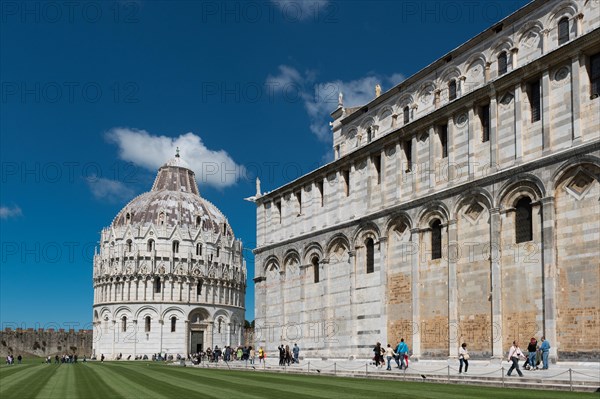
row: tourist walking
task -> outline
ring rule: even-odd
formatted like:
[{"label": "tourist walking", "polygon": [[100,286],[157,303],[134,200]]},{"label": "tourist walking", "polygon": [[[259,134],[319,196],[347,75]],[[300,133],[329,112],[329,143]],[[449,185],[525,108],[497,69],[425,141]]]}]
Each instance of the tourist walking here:
[{"label": "tourist walking", "polygon": [[294,363],[298,364],[299,362],[299,352],[300,350],[297,344],[298,343],[295,343],[292,352],[293,350],[293,355]]},{"label": "tourist walking", "polygon": [[513,344],[509,351],[508,357],[508,361],[513,363],[506,375],[510,377],[512,372],[515,368],[520,377],[524,376],[523,375],[519,367],[519,359],[524,359],[525,357],[518,345],[518,341],[513,341]]},{"label": "tourist walking", "polygon": [[397,365],[399,369],[407,368],[408,366],[407,362],[405,362],[405,356],[407,356],[409,350],[407,345],[404,341],[404,338],[401,338],[400,343],[397,345],[396,350],[396,358],[395,358]]},{"label": "tourist walking", "polygon": [[380,363],[382,362],[382,358],[381,351],[382,353],[381,343],[377,342],[376,345],[373,350],[374,354],[374,358],[375,364],[376,367],[380,367]]},{"label": "tourist walking", "polygon": [[535,370],[537,365],[536,360],[536,356],[538,348],[537,341],[535,337],[532,337],[529,343],[527,348],[528,354],[528,365],[530,370]]},{"label": "tourist walking", "polygon": [[550,343],[546,340],[544,336],[541,338],[542,342],[542,343],[540,347],[540,351],[542,352],[542,356],[543,370],[547,370],[548,368],[548,359],[549,355]]},{"label": "tourist walking", "polygon": [[468,369],[469,364],[468,361],[470,357],[470,356],[467,350],[467,344],[463,343],[460,348],[459,351],[459,374],[463,373],[462,372],[463,366],[464,364],[464,372],[466,373]]},{"label": "tourist walking", "polygon": [[249,352],[250,364],[253,365],[255,364],[255,359],[256,353],[253,347],[251,345],[249,348]]},{"label": "tourist walking", "polygon": [[263,362],[264,358],[264,351],[262,347],[263,346],[259,347],[258,353],[259,359],[259,364]]},{"label": "tourist walking", "polygon": [[386,370],[391,370],[391,360],[396,354],[390,344],[388,344],[386,350],[385,349],[385,354],[387,361],[387,366]]}]

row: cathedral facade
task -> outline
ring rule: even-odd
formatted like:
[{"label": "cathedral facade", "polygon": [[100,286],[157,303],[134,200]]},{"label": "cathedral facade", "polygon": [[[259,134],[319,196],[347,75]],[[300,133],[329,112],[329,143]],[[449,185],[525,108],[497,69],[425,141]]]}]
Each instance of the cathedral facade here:
[{"label": "cathedral facade", "polygon": [[216,346],[237,345],[242,342],[245,308],[246,267],[242,254],[242,242],[236,239],[226,217],[211,203],[200,196],[194,173],[178,155],[159,169],[151,191],[136,197],[119,212],[110,226],[102,230],[99,249],[94,257],[93,354],[99,358],[103,354],[111,360],[119,356],[136,358],[160,353],[185,356]]},{"label": "cathedral facade", "polygon": [[334,161],[257,198],[257,242],[255,268],[256,342],[271,351],[283,342],[298,342],[307,358],[371,358],[375,342],[396,344],[404,337],[414,358],[456,358],[461,343],[467,342],[472,358],[501,358],[515,338],[523,343],[543,335],[551,342],[551,359],[600,359],[600,46],[600,2],[587,0],[533,1],[385,93],[377,87],[373,101],[356,108],[344,107],[342,95],[332,117]]}]

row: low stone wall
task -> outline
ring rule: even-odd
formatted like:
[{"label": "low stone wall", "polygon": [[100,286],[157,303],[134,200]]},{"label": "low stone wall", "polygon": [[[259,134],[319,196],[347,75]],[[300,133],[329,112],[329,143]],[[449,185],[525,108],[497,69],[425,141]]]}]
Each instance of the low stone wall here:
[{"label": "low stone wall", "polygon": [[75,354],[80,357],[85,356],[90,357],[92,352],[92,341],[93,337],[92,330],[67,330],[61,329],[57,330],[51,329],[30,329],[24,330],[20,329],[14,330],[8,328],[0,332],[0,354],[3,358],[9,354],[27,356],[37,356],[42,357],[50,355],[63,354]]}]

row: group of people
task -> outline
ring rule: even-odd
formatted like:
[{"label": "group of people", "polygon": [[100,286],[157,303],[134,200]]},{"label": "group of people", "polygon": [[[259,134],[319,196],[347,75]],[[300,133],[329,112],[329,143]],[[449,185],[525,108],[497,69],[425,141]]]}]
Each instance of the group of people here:
[{"label": "group of people", "polygon": [[387,360],[387,370],[391,370],[391,363],[392,357],[395,361],[398,369],[403,369],[408,368],[408,351],[409,353],[408,345],[404,342],[404,338],[402,338],[396,347],[392,348],[391,344],[387,344],[387,348],[383,348],[380,342],[377,342],[373,350],[374,356],[373,360],[376,367],[381,367],[384,363],[384,356]]},{"label": "group of people", "polygon": [[255,363],[256,353],[255,349],[251,346],[239,346],[236,348],[232,348],[231,346],[227,346],[223,349],[219,348],[217,344],[213,350],[209,347],[206,351],[190,354],[187,360],[191,360],[193,364],[198,364],[204,361],[217,363],[221,360],[226,362],[235,361],[249,361],[251,365]]},{"label": "group of people", "polygon": [[289,345],[285,345],[281,344],[278,348],[279,354],[279,366],[290,366],[291,363],[298,364],[299,362],[299,352],[300,350],[296,342],[291,350],[290,349]]},{"label": "group of people", "polygon": [[[15,360],[14,356],[11,354],[9,354],[6,358],[6,364],[9,365],[13,365]],[[17,357],[18,364],[21,364],[22,360],[22,356],[19,354]]]},{"label": "group of people", "polygon": [[509,351],[508,357],[508,361],[513,363],[507,373],[509,377],[515,369],[520,377],[524,376],[519,367],[519,360],[526,360],[524,367],[529,370],[537,370],[541,359],[542,366],[542,370],[547,370],[549,367],[548,363],[550,344],[542,335],[541,339],[542,343],[538,347],[538,343],[534,336],[532,337],[528,345],[527,351],[529,356],[525,356],[519,346],[519,342],[515,340]]},{"label": "group of people", "polygon": [[[54,356],[54,364],[66,364],[77,363],[78,361],[78,356],[75,354],[64,354],[60,357],[58,354]],[[52,357],[53,356],[49,355],[46,358],[45,363],[47,364],[51,364],[52,362]],[[83,362],[87,362],[87,358],[84,354],[83,361]]]}]

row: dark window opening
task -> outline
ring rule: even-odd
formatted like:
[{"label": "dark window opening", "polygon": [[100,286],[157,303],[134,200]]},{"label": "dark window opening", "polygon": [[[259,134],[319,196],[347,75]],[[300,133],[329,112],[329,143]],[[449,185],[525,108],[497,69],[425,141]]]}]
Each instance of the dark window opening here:
[{"label": "dark window opening", "polygon": [[122,329],[121,327],[122,332],[126,332],[127,326],[127,318],[125,315],[122,319]]},{"label": "dark window opening", "polygon": [[373,273],[374,271],[374,242],[372,238],[368,238],[365,242],[366,250],[366,273]]},{"label": "dark window opening", "polygon": [[172,249],[173,253],[178,253],[179,249],[179,242],[177,241],[173,241],[172,245]]},{"label": "dark window opening", "polygon": [[403,149],[405,154],[406,162],[406,167],[405,171],[409,173],[412,169],[412,140],[408,140],[403,143]]},{"label": "dark window opening", "polygon": [[350,172],[349,170],[345,170],[343,171],[344,187],[344,191],[346,196],[349,196],[350,194]]},{"label": "dark window opening", "polygon": [[302,195],[301,191],[297,191],[295,194],[296,199],[297,203],[298,211],[298,215],[299,217],[302,213]]},{"label": "dark window opening", "polygon": [[314,279],[314,283],[318,283],[319,281],[319,261],[318,257],[313,257],[311,262],[313,267],[313,271],[314,275],[313,274]]},{"label": "dark window opening", "polygon": [[150,316],[146,316],[145,319],[145,332],[150,332],[151,330],[151,320]]},{"label": "dark window opening", "polygon": [[590,72],[591,94],[592,99],[600,97],[600,53],[590,56]]},{"label": "dark window opening", "polygon": [[280,224],[281,224],[282,218],[282,210],[281,201],[277,201],[275,204],[278,212],[278,219]]},{"label": "dark window opening", "polygon": [[160,277],[156,277],[155,282],[155,293],[160,293],[161,291],[161,281]]},{"label": "dark window opening", "polygon": [[404,107],[403,112],[403,123],[408,125],[410,117],[410,112],[409,107],[408,105]]},{"label": "dark window opening", "polygon": [[196,246],[196,254],[197,256],[201,256],[202,254],[202,244],[200,243],[199,242]]},{"label": "dark window opening", "polygon": [[528,84],[528,91],[529,99],[531,110],[531,123],[541,120],[541,100],[540,89],[541,91],[540,83],[540,79],[533,81]]},{"label": "dark window opening", "polygon": [[127,252],[131,252],[132,250],[132,242],[131,240],[127,240],[126,245],[127,248]]},{"label": "dark window opening", "polygon": [[200,226],[201,222],[201,218],[200,216],[196,216],[195,226],[198,227]]},{"label": "dark window opening", "polygon": [[490,133],[490,104],[485,104],[487,105],[483,105],[480,109],[480,118],[482,129],[482,142],[487,142],[489,141]]},{"label": "dark window opening", "polygon": [[439,128],[439,137],[442,149],[442,158],[446,158],[448,155],[447,139],[448,133],[448,126],[446,125],[441,125]]},{"label": "dark window opening", "polygon": [[453,100],[456,99],[457,95],[457,85],[456,80],[451,80],[453,81],[450,81],[448,86],[449,94],[449,100]]},{"label": "dark window opening", "polygon": [[569,41],[569,19],[566,17],[564,17],[559,20],[558,25],[558,44],[561,45]]},{"label": "dark window opening", "polygon": [[147,244],[147,251],[149,251],[149,252],[154,250],[154,240],[150,239]]},{"label": "dark window opening", "polygon": [[320,202],[322,208],[324,205],[324,182],[322,181],[318,182],[317,183],[317,187],[319,191],[320,195]]},{"label": "dark window opening", "polygon": [[431,230],[431,242],[432,260],[442,258],[442,228],[440,220],[436,219],[430,224]]},{"label": "dark window opening", "polygon": [[367,129],[367,142],[371,142],[372,138],[372,129],[373,128],[369,127]]},{"label": "dark window opening", "polygon": [[499,76],[507,73],[508,62],[507,59],[507,53],[504,51],[498,55],[498,74]]},{"label": "dark window opening", "polygon": [[201,295],[203,282],[201,281],[200,280],[197,284],[197,296],[200,296]]},{"label": "dark window opening", "polygon": [[171,319],[171,332],[176,332],[176,319],[177,318],[173,317]]},{"label": "dark window opening", "polygon": [[515,207],[516,208],[515,217],[515,227],[516,243],[531,241],[533,239],[532,228],[532,210],[531,199],[527,197],[522,197],[517,203]]},{"label": "dark window opening", "polygon": [[381,183],[381,155],[374,155],[372,159],[376,175],[376,183],[379,184]]}]

